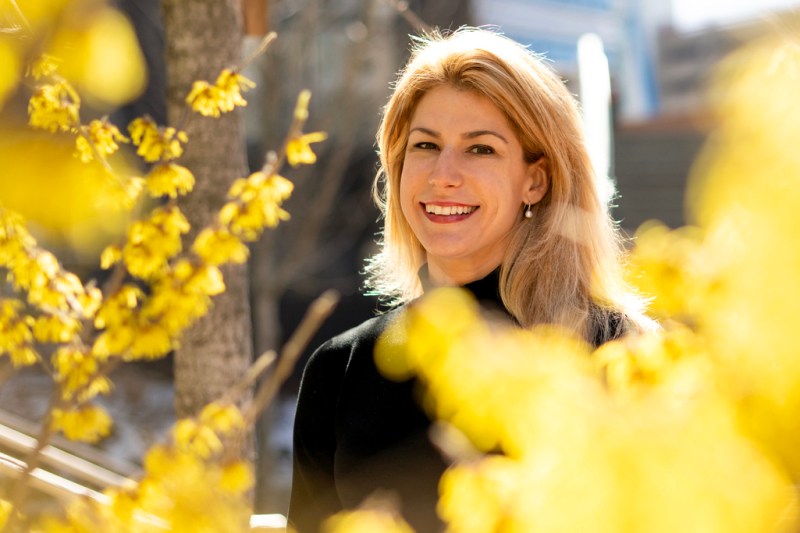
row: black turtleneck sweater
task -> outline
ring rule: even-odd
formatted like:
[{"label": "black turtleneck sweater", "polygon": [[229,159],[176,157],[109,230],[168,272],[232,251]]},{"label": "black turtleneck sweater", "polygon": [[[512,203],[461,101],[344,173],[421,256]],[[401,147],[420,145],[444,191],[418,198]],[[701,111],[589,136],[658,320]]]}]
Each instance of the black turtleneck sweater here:
[{"label": "black turtleneck sweater", "polygon": [[[294,460],[289,522],[300,533],[317,532],[323,520],[338,511],[355,508],[371,495],[388,496],[398,503],[403,517],[420,533],[442,529],[435,511],[438,495],[438,482],[447,465],[428,438],[430,420],[416,401],[415,380],[397,382],[386,379],[377,370],[374,359],[374,347],[379,336],[401,311],[403,307],[374,318],[331,339],[315,351],[306,366],[301,382],[294,429]],[[498,292],[498,273],[494,272],[485,278],[464,286],[489,308],[502,308]]]}]

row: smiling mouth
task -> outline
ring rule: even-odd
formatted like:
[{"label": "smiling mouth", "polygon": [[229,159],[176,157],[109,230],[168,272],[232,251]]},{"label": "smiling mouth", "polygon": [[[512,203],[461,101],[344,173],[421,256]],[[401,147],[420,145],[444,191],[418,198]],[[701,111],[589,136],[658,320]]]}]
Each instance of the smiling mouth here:
[{"label": "smiling mouth", "polygon": [[471,213],[478,209],[478,206],[455,205],[445,206],[428,204],[424,204],[424,206],[426,213],[443,216],[466,215]]}]

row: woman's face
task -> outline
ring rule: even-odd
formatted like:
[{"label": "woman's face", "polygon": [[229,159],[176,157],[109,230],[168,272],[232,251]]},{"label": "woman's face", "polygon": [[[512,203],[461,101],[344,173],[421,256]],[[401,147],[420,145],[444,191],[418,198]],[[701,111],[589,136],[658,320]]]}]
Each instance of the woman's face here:
[{"label": "woman's face", "polygon": [[535,163],[526,163],[520,143],[505,116],[490,100],[480,94],[447,86],[439,86],[427,92],[419,102],[410,120],[408,141],[400,183],[400,201],[403,214],[426,252],[429,272],[434,282],[462,284],[482,278],[500,264],[514,227],[523,221],[522,204],[533,204],[541,200],[547,190],[548,183],[542,160]]}]

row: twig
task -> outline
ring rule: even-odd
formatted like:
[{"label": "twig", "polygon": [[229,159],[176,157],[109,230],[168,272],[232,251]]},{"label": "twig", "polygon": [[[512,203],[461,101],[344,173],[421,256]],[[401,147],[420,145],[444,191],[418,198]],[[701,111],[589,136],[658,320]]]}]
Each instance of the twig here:
[{"label": "twig", "polygon": [[301,323],[284,347],[276,368],[273,374],[259,387],[254,400],[245,415],[245,420],[248,426],[253,423],[258,415],[272,400],[285,380],[287,379],[303,351],[324,320],[330,315],[339,300],[339,295],[336,291],[328,290],[315,300],[309,308]]},{"label": "twig", "polygon": [[277,358],[277,353],[273,350],[268,350],[261,355],[257,359],[248,369],[244,377],[230,388],[222,397],[223,402],[228,401],[235,402],[236,399],[250,389],[266,370],[270,368]]},{"label": "twig", "polygon": [[433,27],[424,22],[416,13],[409,9],[407,1],[389,0],[385,0],[387,4],[388,4],[397,11],[399,15],[404,18],[404,20],[418,32],[427,33],[433,33]]},{"label": "twig", "polygon": [[244,70],[256,59],[268,49],[271,44],[277,37],[277,32],[272,31],[264,37],[258,47],[247,56],[237,68],[236,70],[240,72]]},{"label": "twig", "polygon": [[16,0],[9,0],[9,2],[15,10],[19,18],[22,22],[28,32],[32,34],[33,30],[30,24],[22,11],[17,4]]}]

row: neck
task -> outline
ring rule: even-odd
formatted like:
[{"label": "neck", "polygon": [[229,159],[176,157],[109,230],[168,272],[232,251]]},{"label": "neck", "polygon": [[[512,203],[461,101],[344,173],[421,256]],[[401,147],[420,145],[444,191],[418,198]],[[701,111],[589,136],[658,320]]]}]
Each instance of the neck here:
[{"label": "neck", "polygon": [[463,265],[455,266],[451,265],[447,267],[439,263],[428,261],[428,273],[431,283],[435,286],[462,286],[474,281],[482,279],[499,267],[499,264],[471,265]]}]

